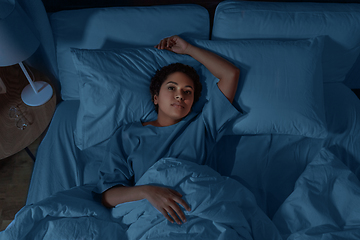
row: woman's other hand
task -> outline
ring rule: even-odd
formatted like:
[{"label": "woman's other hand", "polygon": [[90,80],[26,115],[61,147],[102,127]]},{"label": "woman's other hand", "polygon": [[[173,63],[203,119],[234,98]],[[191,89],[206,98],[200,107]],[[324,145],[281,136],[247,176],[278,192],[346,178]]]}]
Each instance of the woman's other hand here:
[{"label": "woman's other hand", "polygon": [[164,215],[166,219],[173,223],[174,221],[178,224],[180,224],[187,221],[185,215],[178,204],[184,207],[186,211],[191,211],[191,210],[187,203],[182,199],[182,195],[178,192],[172,189],[168,188],[149,185],[142,185],[146,199],[158,210]]}]

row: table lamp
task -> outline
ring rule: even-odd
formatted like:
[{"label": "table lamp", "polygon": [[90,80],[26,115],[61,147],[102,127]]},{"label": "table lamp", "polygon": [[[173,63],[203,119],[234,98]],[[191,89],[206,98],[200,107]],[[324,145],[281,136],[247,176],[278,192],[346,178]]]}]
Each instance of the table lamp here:
[{"label": "table lamp", "polygon": [[29,82],[29,84],[22,90],[21,97],[24,103],[30,106],[38,106],[47,102],[53,96],[53,90],[50,84],[43,81],[33,81],[30,76],[26,68],[22,62],[27,59],[36,51],[40,44],[31,27],[32,22],[31,21],[24,11],[15,0],[1,0],[0,3],[0,66],[10,66],[15,64],[19,64],[24,74]]}]

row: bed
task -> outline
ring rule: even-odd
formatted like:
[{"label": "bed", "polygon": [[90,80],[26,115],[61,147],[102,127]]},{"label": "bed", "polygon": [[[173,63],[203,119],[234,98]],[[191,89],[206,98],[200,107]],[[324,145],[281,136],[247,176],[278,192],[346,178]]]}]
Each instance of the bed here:
[{"label": "bed", "polygon": [[[140,1],[117,3],[106,1],[99,5],[92,1],[92,6],[74,5],[56,5],[56,1],[43,1],[20,2],[38,28],[42,46],[31,60],[33,64],[53,78],[61,98],[48,131],[38,149],[26,205],[18,213],[6,230],[0,233],[0,239],[256,239],[360,239],[360,101],[350,88],[360,88],[360,3],[265,2],[245,1],[199,1],[195,4],[174,2],[158,4]],[[236,65],[241,71],[237,93],[233,104],[240,114],[224,126],[214,148],[203,154],[203,165],[171,156],[163,156],[142,176],[137,184],[154,184],[171,187],[182,193],[193,210],[186,213],[188,221],[181,225],[171,224],[145,200],[122,204],[110,209],[104,207],[92,192],[99,179],[99,167],[105,160],[103,155],[114,131],[124,124],[135,121],[148,121],[155,118],[148,88],[150,78],[159,67],[175,62],[181,62],[193,66],[199,73],[203,86],[202,96],[192,111],[199,112],[209,99],[217,80],[200,64],[190,57],[152,48],[161,38],[178,34],[191,43],[219,54]]]}]

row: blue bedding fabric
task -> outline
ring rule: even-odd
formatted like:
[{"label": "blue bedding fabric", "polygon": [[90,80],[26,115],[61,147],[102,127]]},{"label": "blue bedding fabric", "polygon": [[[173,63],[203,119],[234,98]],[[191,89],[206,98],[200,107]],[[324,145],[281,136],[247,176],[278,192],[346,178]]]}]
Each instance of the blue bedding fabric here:
[{"label": "blue bedding fabric", "polygon": [[52,196],[34,204],[26,206],[19,211],[15,219],[6,230],[0,233],[0,239],[158,239],[304,239],[360,239],[360,183],[356,176],[335,156],[326,149],[322,149],[318,155],[308,165],[297,181],[293,192],[280,207],[272,220],[259,207],[253,194],[243,185],[231,178],[222,176],[211,168],[207,166],[176,158],[163,158],[150,167],[140,179],[137,184],[153,184],[170,187],[181,193],[184,199],[190,206],[192,210],[188,212],[184,210],[188,221],[182,225],[172,224],[146,200],[121,204],[109,210],[93,199],[92,189],[94,185],[81,186],[57,193]]},{"label": "blue bedding fabric", "polygon": [[137,184],[153,184],[171,187],[184,195],[184,200],[188,202],[192,210],[188,212],[184,211],[188,221],[182,225],[172,224],[146,200],[142,200],[118,205],[111,210],[102,206],[98,201],[94,201],[92,194],[92,186],[83,186],[60,192],[46,199],[35,204],[26,206],[16,215],[16,219],[5,231],[0,233],[0,239],[60,239],[110,239],[243,239],[281,239],[276,227],[257,205],[253,194],[238,182],[230,178],[222,176],[209,167],[184,160],[172,158],[164,158],[155,163],[140,179]]},{"label": "blue bedding fabric", "polygon": [[360,182],[353,172],[348,169],[337,157],[326,149],[322,149],[312,162],[310,162],[303,173],[296,182],[295,189],[282,205],[274,216],[273,221],[281,233],[284,239],[300,239],[304,240],[313,239],[341,239],[345,240],[356,239],[360,239]]}]

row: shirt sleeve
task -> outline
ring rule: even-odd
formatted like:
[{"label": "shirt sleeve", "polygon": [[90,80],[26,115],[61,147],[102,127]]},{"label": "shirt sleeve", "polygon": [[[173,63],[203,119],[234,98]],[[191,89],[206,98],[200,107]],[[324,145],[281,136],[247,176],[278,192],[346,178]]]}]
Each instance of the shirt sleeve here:
[{"label": "shirt sleeve", "polygon": [[231,103],[221,91],[216,83],[211,90],[209,100],[204,106],[202,112],[203,121],[204,121],[207,133],[212,140],[216,141],[222,137],[224,130],[228,123],[232,120],[237,116],[242,115]]},{"label": "shirt sleeve", "polygon": [[119,185],[130,186],[134,185],[134,176],[133,171],[130,164],[128,163],[126,154],[124,150],[122,133],[121,128],[109,141],[105,155],[101,166],[99,170],[100,179],[97,184],[93,191],[95,193],[100,194],[104,192],[112,187]]}]

